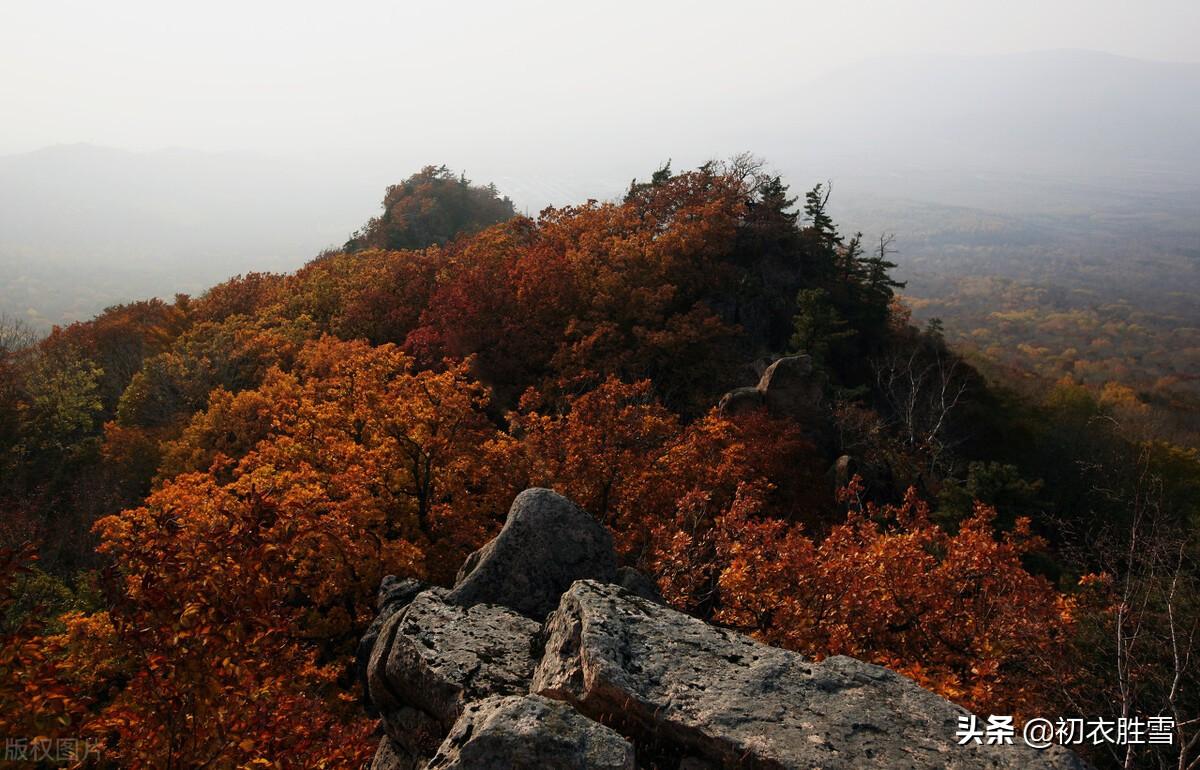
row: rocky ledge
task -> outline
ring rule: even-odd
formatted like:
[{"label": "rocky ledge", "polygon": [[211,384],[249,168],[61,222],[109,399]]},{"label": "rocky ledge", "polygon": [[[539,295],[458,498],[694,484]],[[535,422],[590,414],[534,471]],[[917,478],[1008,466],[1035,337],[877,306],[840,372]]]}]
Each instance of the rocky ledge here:
[{"label": "rocky ledge", "polygon": [[373,711],[381,716],[384,732],[371,770],[542,768],[568,770],[783,768],[835,770],[858,768],[1087,768],[1079,758],[1060,747],[1038,752],[1022,745],[956,745],[957,719],[968,712],[893,672],[846,657],[832,657],[818,663],[675,611],[663,605],[649,580],[629,569],[618,569],[609,533],[570,501],[547,489],[530,489],[517,496],[501,534],[467,560],[452,589],[426,588],[412,581],[384,580],[379,599],[380,614],[363,641],[360,657]]}]

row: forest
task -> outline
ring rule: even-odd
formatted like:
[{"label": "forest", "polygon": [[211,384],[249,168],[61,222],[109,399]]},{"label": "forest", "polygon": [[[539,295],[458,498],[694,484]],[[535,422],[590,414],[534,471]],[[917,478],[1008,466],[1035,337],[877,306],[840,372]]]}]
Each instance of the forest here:
[{"label": "forest", "polygon": [[[983,280],[941,304],[904,294],[889,238],[842,231],[831,216],[826,185],[796,193],[749,155],[680,172],[665,164],[611,202],[592,200],[523,217],[497,189],[434,165],[387,189],[380,215],[296,272],[240,274],[197,295],[128,303],[39,337],[11,318],[0,325],[0,735],[85,737],[99,749],[81,763],[89,767],[358,767],[369,761],[378,724],[364,713],[355,656],[383,575],[448,582],[462,560],[496,533],[515,494],[531,485],[555,488],[611,530],[622,562],[650,574],[672,607],[817,659],[841,653],[889,667],[975,712],[1017,716],[1172,716],[1177,730],[1172,745],[1079,746],[1098,767],[1195,767],[1200,760],[1200,675],[1194,655],[1200,622],[1200,461],[1195,422],[1195,383],[1183,380],[1199,345],[1194,329],[1177,329],[1174,356],[1141,355],[1136,378],[1121,363],[1155,321],[1120,307],[1039,312],[1012,285]],[[824,382],[821,404],[803,417],[718,409],[723,394],[756,381],[767,363],[786,354],[808,354]],[[967,347],[942,326],[952,302],[960,316],[986,315]],[[1086,350],[1054,334],[1066,325],[1096,330]]]},{"label": "forest", "polygon": [[860,193],[861,185],[836,197],[838,214],[862,229],[894,231],[899,275],[905,282],[904,302],[922,322],[938,318],[954,348],[994,378],[1023,391],[1037,391],[1066,376],[1099,391],[1109,384],[1130,388],[1152,413],[1156,431],[1176,442],[1194,446],[1200,441],[1200,314],[1194,298],[1200,283],[1200,235],[1194,214],[1197,201],[1194,191],[1141,189],[1131,184],[1107,194],[1074,188],[1068,180],[992,181],[989,199],[980,190],[962,189],[960,205],[924,203]]}]

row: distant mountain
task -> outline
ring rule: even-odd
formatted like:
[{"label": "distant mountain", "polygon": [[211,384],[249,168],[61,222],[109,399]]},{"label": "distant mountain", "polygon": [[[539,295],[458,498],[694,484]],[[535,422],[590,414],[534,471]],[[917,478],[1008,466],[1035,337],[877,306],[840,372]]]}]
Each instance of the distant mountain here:
[{"label": "distant mountain", "polygon": [[[1056,250],[1068,249],[1061,264],[1147,237],[1155,241],[1152,252],[1194,253],[1200,203],[1200,64],[1155,63],[1084,51],[1052,51],[1005,56],[898,56],[873,59],[791,87],[712,95],[718,106],[685,136],[655,136],[657,146],[685,148],[674,160],[676,170],[705,161],[703,153],[728,154],[749,149],[767,158],[798,191],[826,179],[834,182],[833,210],[869,233],[887,229],[900,235],[902,268],[1025,273],[1030,240],[1048,232]],[[200,289],[236,272],[295,268],[327,246],[339,245],[378,209],[384,188],[431,162],[463,168],[478,182],[495,182],[522,212],[534,215],[545,205],[620,194],[633,176],[646,178],[652,170],[628,159],[648,157],[648,147],[622,147],[622,133],[597,124],[593,134],[576,136],[578,151],[565,160],[541,156],[534,140],[514,133],[503,153],[465,146],[461,158],[426,157],[421,148],[399,145],[385,157],[360,152],[292,157],[168,150],[138,153],[86,145],[60,146],[0,159],[0,311],[27,316],[40,326],[86,317],[112,302]],[[991,217],[1009,218],[990,237],[985,258],[957,259],[956,232],[929,237],[932,230],[977,230]]]},{"label": "distant mountain", "polygon": [[966,174],[988,171],[1069,178],[1077,182],[1158,186],[1198,181],[1200,169],[1200,64],[1155,63],[1088,51],[1049,51],[1001,56],[897,56],[872,59],[823,77],[819,83],[807,84],[781,99],[775,141],[791,136],[797,158],[839,170],[859,172],[935,169]]},{"label": "distant mountain", "polygon": [[243,259],[257,259],[269,264],[292,260],[310,252],[315,244],[338,243],[376,202],[382,191],[372,183],[369,191],[300,158],[275,159],[259,155],[219,154],[176,149],[139,153],[89,145],[56,146],[23,155],[0,158],[0,246],[10,253],[14,250],[52,259],[80,257],[165,264],[204,259],[230,264]]},{"label": "distant mountain", "polygon": [[0,310],[21,315],[42,326],[86,317],[112,302],[202,288],[236,272],[295,268],[326,246],[340,244],[376,207],[383,188],[377,179],[357,180],[353,174],[338,175],[300,159],[273,159],[260,156],[169,150],[142,153],[85,145],[51,147],[23,155],[0,157]]}]

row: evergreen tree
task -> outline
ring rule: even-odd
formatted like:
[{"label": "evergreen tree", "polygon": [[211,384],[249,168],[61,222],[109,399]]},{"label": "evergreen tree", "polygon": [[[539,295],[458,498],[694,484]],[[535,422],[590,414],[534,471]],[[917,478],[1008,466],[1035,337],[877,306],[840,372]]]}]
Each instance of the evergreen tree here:
[{"label": "evergreen tree", "polygon": [[823,184],[817,184],[813,189],[806,193],[804,211],[806,219],[809,223],[808,229],[818,236],[821,241],[830,249],[843,242],[832,219],[827,213],[827,204],[831,193]]},{"label": "evergreen tree", "polygon": [[793,320],[794,331],[790,345],[793,351],[808,353],[818,364],[826,364],[839,344],[855,336],[857,332],[845,320],[831,301],[829,295],[824,289],[813,288],[799,290],[796,300],[796,313]]},{"label": "evergreen tree", "polygon": [[778,175],[765,180],[760,187],[758,194],[758,200],[752,204],[752,210],[765,212],[769,212],[770,217],[794,227],[800,214],[793,208],[798,199],[787,195],[789,188]]},{"label": "evergreen tree", "polygon": [[671,167],[671,161],[669,158],[665,163],[652,173],[650,180],[647,182],[639,182],[635,177],[631,182],[624,200],[628,202],[635,198],[639,193],[662,186],[671,180],[672,176]]},{"label": "evergreen tree", "polygon": [[905,283],[893,279],[889,272],[898,265],[888,259],[888,255],[892,253],[891,246],[894,237],[888,234],[880,237],[879,246],[872,256],[863,260],[866,292],[869,299],[874,305],[888,307],[894,295],[894,289],[903,288]]},{"label": "evergreen tree", "polygon": [[894,280],[889,273],[897,265],[888,259],[891,236],[881,236],[877,250],[870,257],[860,254],[856,257],[857,263],[856,281],[860,296],[859,309],[862,324],[857,328],[872,339],[881,341],[887,337],[892,302],[895,295],[894,289],[903,287],[905,283]]}]

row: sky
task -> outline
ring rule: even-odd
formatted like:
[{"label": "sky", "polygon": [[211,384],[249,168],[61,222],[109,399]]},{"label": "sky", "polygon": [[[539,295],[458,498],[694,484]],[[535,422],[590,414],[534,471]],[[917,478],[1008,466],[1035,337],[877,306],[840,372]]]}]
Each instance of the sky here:
[{"label": "sky", "polygon": [[919,0],[792,2],[496,2],[269,1],[166,2],[159,0],[2,0],[0,9],[0,154],[20,153],[50,145],[82,142],[138,150],[183,147],[202,150],[293,153],[418,148],[426,159],[445,149],[475,148],[481,155],[501,153],[509,146],[535,147],[548,158],[583,152],[580,128],[587,126],[588,142],[619,141],[634,146],[651,131],[685,136],[747,105],[868,57],[895,54],[996,54],[1048,49],[1089,49],[1149,60],[1185,62],[1199,59],[1200,3],[1195,0]]}]

